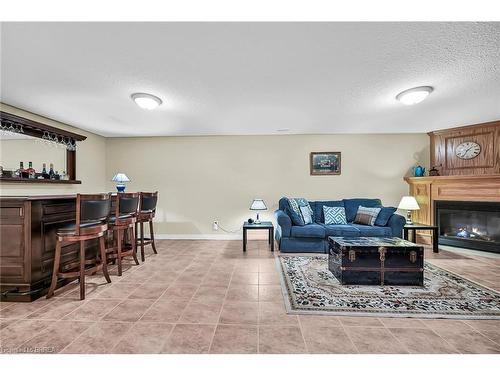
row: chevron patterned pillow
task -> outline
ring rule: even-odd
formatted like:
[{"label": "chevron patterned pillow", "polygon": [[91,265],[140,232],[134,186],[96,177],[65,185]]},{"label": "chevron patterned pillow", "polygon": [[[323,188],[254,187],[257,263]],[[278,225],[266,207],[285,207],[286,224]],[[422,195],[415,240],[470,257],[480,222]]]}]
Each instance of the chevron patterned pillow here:
[{"label": "chevron patterned pillow", "polygon": [[359,224],[361,224],[373,226],[377,218],[377,217],[381,210],[381,208],[371,208],[360,206],[359,205],[358,210],[356,216],[354,220],[354,223]]},{"label": "chevron patterned pillow", "polygon": [[324,217],[325,219],[325,224],[329,225],[330,224],[347,224],[346,216],[344,207],[333,207],[323,206]]}]

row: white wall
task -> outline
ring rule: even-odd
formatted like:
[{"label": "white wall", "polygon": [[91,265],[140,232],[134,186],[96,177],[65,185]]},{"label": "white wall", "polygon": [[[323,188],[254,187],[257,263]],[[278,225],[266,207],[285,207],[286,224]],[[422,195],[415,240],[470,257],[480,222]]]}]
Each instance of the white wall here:
[{"label": "white wall", "polygon": [[[77,179],[81,180],[83,184],[77,185],[32,183],[12,183],[0,182],[0,195],[36,195],[73,194],[79,192],[85,193],[106,191],[106,182],[107,177],[105,173],[106,138],[73,127],[5,104],[0,103],[0,110],[16,115],[63,129],[86,136],[86,140],[78,143],[76,166]],[[23,160],[26,168],[29,160],[33,160],[36,171],[41,170],[41,163],[47,158],[33,153],[33,149],[26,148]],[[9,160],[10,165],[12,156],[6,155],[9,151],[9,147],[1,147],[0,143],[0,160]],[[20,160],[14,165],[17,169]],[[13,168],[13,166],[8,165],[3,167]],[[6,142],[19,142],[17,141],[3,141]],[[63,169],[56,167],[60,172]]]},{"label": "white wall", "polygon": [[[261,216],[265,219],[272,219],[280,196],[304,197],[310,200],[356,197],[368,197],[379,198],[387,205],[398,205],[401,196],[407,194],[409,186],[402,180],[418,162],[428,166],[429,142],[427,134],[386,135],[303,135],[247,136],[171,137],[141,138],[107,138],[106,175],[111,176],[118,171],[126,173],[132,180],[126,188],[130,191],[159,191],[159,205],[157,221],[157,233],[173,236],[204,237],[225,234],[212,231],[212,220],[218,220],[224,228],[234,230],[240,227],[243,220],[253,215],[248,209],[253,198],[263,198],[270,209]],[[311,151],[342,151],[342,174],[338,176],[309,176],[309,155]],[[108,181],[108,189],[114,189],[113,183]]]}]

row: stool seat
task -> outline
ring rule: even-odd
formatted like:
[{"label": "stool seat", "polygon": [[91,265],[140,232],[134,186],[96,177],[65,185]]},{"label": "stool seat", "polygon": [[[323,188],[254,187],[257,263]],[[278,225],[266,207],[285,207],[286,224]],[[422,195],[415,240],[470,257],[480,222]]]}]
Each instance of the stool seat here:
[{"label": "stool seat", "polygon": [[[64,236],[75,235],[76,233],[76,222],[74,222],[58,229],[56,233],[59,236]],[[79,227],[81,231],[86,230],[92,229],[94,227],[97,229],[102,229],[102,227],[106,230],[106,226],[105,225],[103,227],[102,223],[103,222],[97,221],[93,221],[95,222],[91,222],[80,224],[80,226]],[[99,233],[99,230],[95,231]]]},{"label": "stool seat", "polygon": [[[125,214],[123,215],[119,215],[118,218],[119,221],[127,219],[135,218],[134,217],[132,214]],[[112,223],[116,222],[116,216],[114,215],[112,216],[110,216],[108,220],[111,224]]]}]

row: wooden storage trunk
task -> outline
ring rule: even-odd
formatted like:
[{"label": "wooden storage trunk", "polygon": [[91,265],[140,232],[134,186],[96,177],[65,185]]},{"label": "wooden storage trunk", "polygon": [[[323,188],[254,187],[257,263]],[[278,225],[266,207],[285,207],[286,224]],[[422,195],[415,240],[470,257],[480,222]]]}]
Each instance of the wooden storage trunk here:
[{"label": "wooden storage trunk", "polygon": [[355,238],[339,237],[329,237],[329,269],[342,284],[353,285],[408,285],[423,286],[424,251],[423,247],[397,237],[359,237]]}]

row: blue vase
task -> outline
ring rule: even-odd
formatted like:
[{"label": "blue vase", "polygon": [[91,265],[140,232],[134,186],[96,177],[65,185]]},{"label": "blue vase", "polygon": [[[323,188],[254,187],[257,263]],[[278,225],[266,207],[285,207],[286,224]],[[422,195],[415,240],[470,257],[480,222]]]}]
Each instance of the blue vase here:
[{"label": "blue vase", "polygon": [[414,173],[415,177],[423,177],[425,172],[425,168],[419,165],[414,168]]}]

